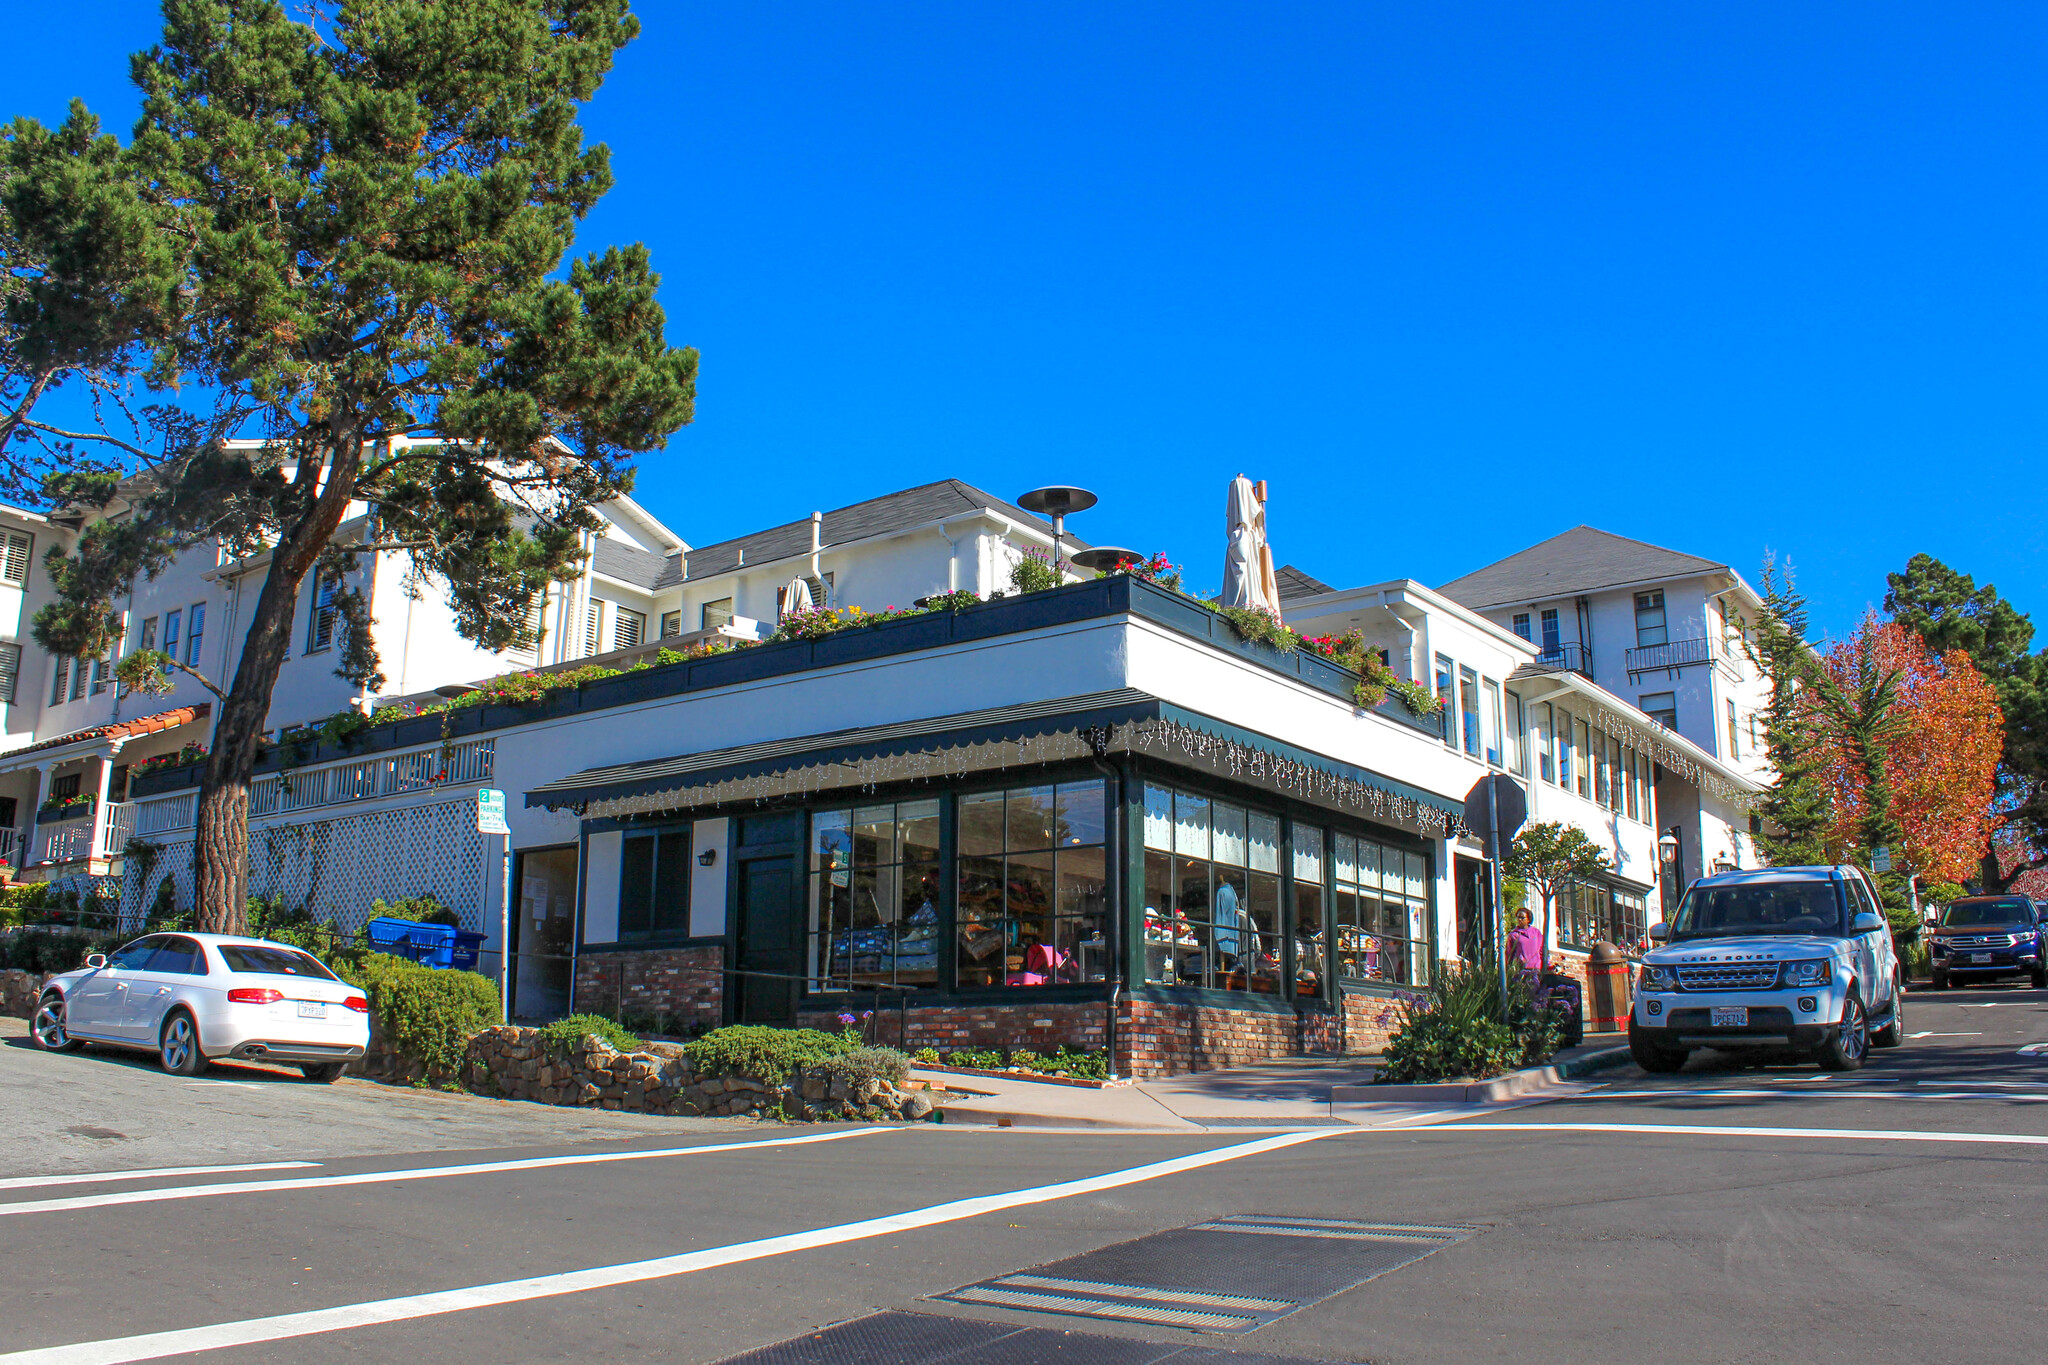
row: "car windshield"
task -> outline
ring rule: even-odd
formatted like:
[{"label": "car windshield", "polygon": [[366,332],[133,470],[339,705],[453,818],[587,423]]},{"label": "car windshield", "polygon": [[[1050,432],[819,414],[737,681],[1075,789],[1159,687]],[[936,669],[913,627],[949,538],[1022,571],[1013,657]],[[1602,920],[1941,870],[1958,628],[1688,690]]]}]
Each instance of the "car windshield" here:
[{"label": "car windshield", "polygon": [[339,980],[323,965],[309,954],[283,947],[241,944],[224,944],[219,946],[219,952],[232,972],[289,975],[329,980]]},{"label": "car windshield", "polygon": [[1840,900],[1835,885],[1829,881],[1803,880],[1776,882],[1755,882],[1715,886],[1697,885],[1688,891],[1672,921],[1672,939],[1785,934],[1839,934],[1841,930]]},{"label": "car windshield", "polygon": [[2019,898],[1964,900],[1951,903],[1943,913],[1940,923],[1943,927],[2030,924],[2032,917],[2029,901]]}]

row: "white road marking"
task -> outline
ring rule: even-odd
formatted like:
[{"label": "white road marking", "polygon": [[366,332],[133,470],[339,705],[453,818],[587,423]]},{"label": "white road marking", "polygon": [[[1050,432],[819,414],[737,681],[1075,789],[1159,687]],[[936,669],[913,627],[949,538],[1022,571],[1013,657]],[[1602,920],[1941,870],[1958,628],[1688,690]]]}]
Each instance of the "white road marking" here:
[{"label": "white road marking", "polygon": [[1450,1122],[1407,1129],[1412,1132],[1449,1133],[1469,1132],[1510,1133],[1518,1131],[1659,1134],[1730,1137],[1779,1137],[1982,1144],[2048,1145],[2048,1135],[1869,1129],[1799,1128],[1747,1126],[1632,1124],[1613,1123],[1483,1123]]},{"label": "white road marking", "polygon": [[1280,1135],[1077,1180],[949,1202],[907,1212],[699,1251],[616,1265],[234,1322],[1,1354],[0,1361],[26,1365],[115,1365],[207,1350],[217,1350],[626,1285],[942,1224],[1018,1207],[1084,1195],[1227,1162],[1330,1136],[1331,1130]]},{"label": "white road marking", "polygon": [[0,1216],[86,1209],[109,1206],[238,1194],[315,1189],[595,1164],[800,1145],[902,1131],[888,1128],[866,1128],[830,1133],[702,1146],[589,1154],[301,1178],[198,1185],[0,1204]]},{"label": "white road marking", "polygon": [[1956,1008],[1984,1008],[2007,1007],[2015,1005],[2032,1004],[2039,1004],[2035,1001],[2010,1001],[2001,1001],[1965,1003],[1957,1003]]},{"label": "white road marking", "polygon": [[2022,1082],[1981,1081],[1960,1080],[1956,1081],[1919,1081],[1914,1083],[1918,1086],[1926,1087],[1947,1086],[1969,1086],[1978,1088],[2021,1089],[2048,1086],[2048,1082],[2032,1081]]},{"label": "white road marking", "polygon": [[1944,1032],[1922,1031],[1905,1035],[1910,1039],[1916,1039],[1941,1036],[1983,1036],[1981,1032]]},{"label": "white road marking", "polygon": [[27,1177],[0,1179],[0,1190],[211,1174],[228,1174],[267,1170],[316,1168],[323,1163],[307,1161],[281,1161],[219,1166],[193,1166],[115,1171],[98,1173]]},{"label": "white road marking", "polygon": [[[1913,1090],[1909,1091],[1868,1089],[1833,1091],[1796,1091],[1761,1089],[1700,1088],[1696,1089],[1609,1091],[1584,1095],[1584,1099],[1703,1097],[1768,1098],[1779,1100],[1844,1099],[1895,1099],[1934,1100],[1949,1099],[2048,1100],[2048,1095],[1989,1093],[1979,1090],[1930,1091]],[[1921,1082],[1920,1085],[1959,1084],[1954,1082],[1941,1083]]]}]

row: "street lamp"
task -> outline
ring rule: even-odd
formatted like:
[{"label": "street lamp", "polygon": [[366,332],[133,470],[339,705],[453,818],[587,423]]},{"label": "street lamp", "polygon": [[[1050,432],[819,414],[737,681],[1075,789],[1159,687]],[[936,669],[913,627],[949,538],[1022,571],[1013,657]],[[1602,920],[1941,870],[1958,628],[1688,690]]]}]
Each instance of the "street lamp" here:
[{"label": "street lamp", "polygon": [[1658,840],[1658,849],[1662,868],[1659,880],[1661,896],[1667,916],[1674,910],[1678,894],[1682,891],[1683,869],[1683,853],[1682,826],[1674,825],[1662,832]]}]

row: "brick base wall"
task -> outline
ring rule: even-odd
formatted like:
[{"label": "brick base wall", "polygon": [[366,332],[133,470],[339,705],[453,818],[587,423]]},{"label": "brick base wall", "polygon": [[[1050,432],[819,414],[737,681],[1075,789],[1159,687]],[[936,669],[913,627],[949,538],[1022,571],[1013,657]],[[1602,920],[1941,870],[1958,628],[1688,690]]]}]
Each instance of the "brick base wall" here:
[{"label": "brick base wall", "polygon": [[671,1031],[703,1031],[718,1027],[723,1020],[723,949],[718,945],[583,955],[577,959],[573,1005],[578,1012],[659,1018]]},{"label": "brick base wall", "polygon": [[[1342,1026],[1335,1010],[1305,1008],[1298,1014],[1239,1010],[1214,1005],[1126,999],[1119,1002],[1116,1030],[1116,1071],[1142,1079],[1311,1055],[1379,1051],[1399,1023],[1390,1001],[1370,996],[1348,996]],[[1037,1003],[996,1002],[912,1007],[901,1013],[885,1005],[868,1020],[869,1002],[850,1002],[843,1008],[804,1010],[796,1023],[833,1032],[845,1026],[839,1016],[850,1013],[872,1042],[911,1051],[928,1047],[944,1052],[967,1048],[1025,1048],[1046,1054],[1063,1045],[1088,1051],[1104,1047],[1107,1007],[1104,1001]]]}]

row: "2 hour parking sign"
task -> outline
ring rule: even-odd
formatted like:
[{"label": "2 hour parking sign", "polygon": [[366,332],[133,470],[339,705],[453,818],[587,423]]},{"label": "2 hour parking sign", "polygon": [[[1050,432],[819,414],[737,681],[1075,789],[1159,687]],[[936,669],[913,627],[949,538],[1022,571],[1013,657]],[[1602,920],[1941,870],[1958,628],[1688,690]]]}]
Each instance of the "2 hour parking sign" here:
[{"label": "2 hour parking sign", "polygon": [[499,835],[509,835],[505,792],[493,789],[479,789],[477,796],[477,828],[479,833]]}]

